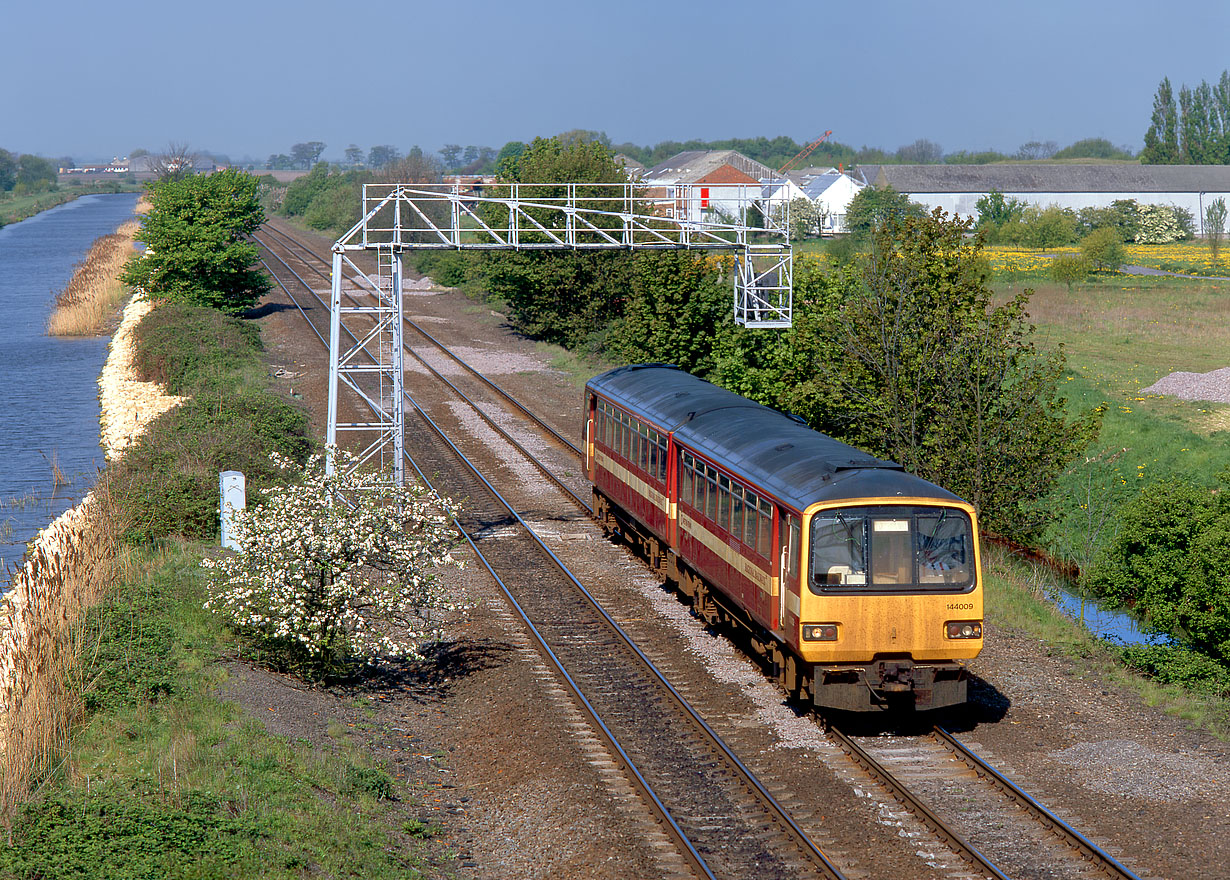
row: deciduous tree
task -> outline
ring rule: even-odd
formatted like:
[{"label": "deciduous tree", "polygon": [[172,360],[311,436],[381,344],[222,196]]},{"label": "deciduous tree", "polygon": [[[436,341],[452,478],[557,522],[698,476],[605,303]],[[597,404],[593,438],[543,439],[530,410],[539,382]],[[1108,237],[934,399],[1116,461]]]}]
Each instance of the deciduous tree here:
[{"label": "deciduous tree", "polygon": [[1205,225],[1205,235],[1208,242],[1213,261],[1216,262],[1219,258],[1222,241],[1226,230],[1227,210],[1225,199],[1220,197],[1206,206],[1204,219]]},{"label": "deciduous tree", "polygon": [[891,186],[880,187],[868,186],[859,190],[848,206],[846,217],[846,225],[852,234],[859,238],[869,236],[874,229],[890,221],[899,221],[909,217],[921,217],[925,213],[922,206],[910,200],[907,195],[898,192]]},{"label": "deciduous tree", "polygon": [[401,156],[400,151],[395,147],[391,145],[377,145],[372,147],[369,151],[367,163],[370,168],[377,169],[382,168],[389,164],[398,160]]},{"label": "deciduous tree", "polygon": [[879,226],[861,266],[832,273],[796,273],[795,326],[784,336],[779,408],[801,414],[812,426],[899,463],[975,503],[988,529],[1019,538],[1037,535],[1049,514],[1039,503],[1068,462],[1097,435],[1094,415],[1069,420],[1057,387],[1065,366],[1062,351],[1040,352],[1033,345],[1024,292],[996,306],[978,240],[966,238],[970,223],[936,213]]},{"label": "deciduous tree", "polygon": [[1124,245],[1115,229],[1108,227],[1104,227],[1093,231],[1081,241],[1081,250],[1085,258],[1100,269],[1117,272],[1124,261]]},{"label": "deciduous tree", "polygon": [[257,197],[257,179],[233,168],[207,176],[199,175],[180,179],[166,178],[150,185],[151,210],[142,217],[138,238],[149,246],[151,252],[131,258],[122,275],[123,282],[142,288],[151,298],[172,300],[212,307],[230,313],[239,313],[253,306],[270,285],[268,278],[255,266],[259,251],[246,237],[264,222],[264,214]]}]

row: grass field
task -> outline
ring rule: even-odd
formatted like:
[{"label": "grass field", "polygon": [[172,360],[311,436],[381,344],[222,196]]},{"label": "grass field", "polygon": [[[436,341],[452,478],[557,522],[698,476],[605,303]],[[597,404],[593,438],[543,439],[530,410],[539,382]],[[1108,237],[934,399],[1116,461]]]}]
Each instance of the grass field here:
[{"label": "grass field", "polygon": [[[1037,328],[1036,341],[1042,350],[1063,346],[1068,365],[1063,390],[1073,411],[1102,410],[1102,432],[1083,462],[1078,462],[1064,477],[1050,501],[1062,518],[1050,536],[1053,550],[1082,560],[1074,548],[1085,546],[1090,553],[1100,541],[1072,534],[1091,500],[1113,508],[1154,480],[1179,475],[1204,485],[1214,486],[1218,473],[1230,467],[1230,404],[1186,401],[1142,392],[1146,387],[1175,371],[1203,373],[1230,365],[1230,282],[1151,277],[1109,277],[1077,286],[1072,292],[1050,283],[1035,284],[1028,311]],[[1000,283],[996,290],[1005,295],[1020,291],[1021,285]]]}]

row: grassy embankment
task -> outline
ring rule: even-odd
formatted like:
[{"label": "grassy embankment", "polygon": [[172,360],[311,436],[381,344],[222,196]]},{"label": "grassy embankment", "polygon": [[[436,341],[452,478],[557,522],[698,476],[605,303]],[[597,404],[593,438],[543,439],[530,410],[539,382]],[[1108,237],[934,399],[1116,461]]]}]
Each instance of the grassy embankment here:
[{"label": "grassy embankment", "polygon": [[[1007,295],[1028,287],[1034,289],[1029,308],[1040,348],[1063,345],[1068,364],[1063,390],[1073,411],[1100,407],[1104,415],[1100,436],[1085,458],[1067,471],[1048,500],[1059,517],[1047,536],[1048,549],[1084,565],[1113,532],[1116,511],[1153,481],[1177,476],[1212,489],[1230,465],[1230,405],[1145,394],[1141,390],[1174,371],[1201,373],[1229,366],[1230,324],[1225,318],[1230,282],[1099,273],[1069,291],[1051,282],[1045,270],[1049,261],[1038,253],[996,247],[989,251],[996,291]],[[1018,626],[1136,686],[1148,702],[1230,737],[1230,698],[1193,693],[1125,673],[1113,663],[1118,655],[1032,597],[1045,598],[1045,579],[1028,567],[993,560],[988,567],[988,618]],[[1199,275],[1230,274],[1225,256],[1215,265],[1203,243],[1129,247],[1131,263]]]},{"label": "grassy embankment", "polygon": [[244,709],[219,697],[236,644],[227,628],[201,608],[206,591],[198,561],[216,539],[217,473],[232,466],[247,473],[250,494],[274,479],[267,452],[274,450],[302,459],[309,449],[305,414],[273,391],[254,325],[201,309],[165,304],[145,319],[139,330],[137,363],[143,379],[165,382],[170,392],[191,398],[153,423],[148,432],[102,474],[96,491],[123,535],[113,588],[101,605],[90,610],[76,633],[81,662],[52,669],[76,718],[70,743],[44,754],[34,773],[34,797],[6,820],[11,822],[11,846],[0,845],[0,878],[180,876],[198,877],[419,876],[431,830],[412,818],[416,798],[362,752],[353,729],[339,719],[328,721],[326,746],[272,735]]},{"label": "grassy embankment", "polygon": [[135,192],[140,191],[142,185],[116,182],[101,184],[71,184],[60,187],[54,191],[48,191],[18,195],[11,193],[0,193],[0,227],[21,221],[49,209],[76,199],[81,196],[96,193]]}]

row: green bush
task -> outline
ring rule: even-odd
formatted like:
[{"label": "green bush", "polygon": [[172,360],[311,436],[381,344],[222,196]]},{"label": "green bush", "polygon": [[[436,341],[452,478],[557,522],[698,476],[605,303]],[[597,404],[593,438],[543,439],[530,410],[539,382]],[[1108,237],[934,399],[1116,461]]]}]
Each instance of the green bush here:
[{"label": "green bush", "polygon": [[1090,271],[1090,266],[1087,259],[1080,256],[1060,255],[1051,261],[1050,272],[1052,279],[1057,283],[1065,285],[1070,293],[1073,285],[1085,281]]},{"label": "green bush", "polygon": [[289,184],[279,212],[286,216],[295,216],[304,214],[318,194],[325,190],[329,177],[329,165],[325,162],[319,162],[308,173],[296,179]]},{"label": "green bush", "polygon": [[1230,660],[1230,511],[1230,502],[1223,501],[1224,496],[1178,479],[1161,481],[1146,488],[1122,510],[1115,538],[1097,555],[1084,585],[1117,606],[1134,610],[1153,631],[1185,636],[1190,647],[1223,661]]},{"label": "green bush", "polygon": [[182,395],[191,394],[200,389],[217,385],[233,373],[261,365],[259,330],[254,324],[207,308],[178,303],[168,303],[147,315],[137,327],[134,365],[141,379],[162,384],[171,394]]},{"label": "green bush", "polygon": [[1125,259],[1125,250],[1119,233],[1115,228],[1105,227],[1094,231],[1081,241],[1081,251],[1085,258],[1101,269],[1117,272]]},{"label": "green bush", "polygon": [[1215,695],[1230,694],[1230,669],[1210,657],[1182,647],[1166,645],[1154,645],[1144,646],[1134,645],[1122,648],[1120,653],[1123,661],[1127,666],[1163,684],[1177,684],[1188,690]]},{"label": "green bush", "polygon": [[201,392],[158,419],[141,439],[108,472],[108,488],[128,510],[130,521],[125,538],[134,543],[176,535],[191,539],[214,540],[218,535],[218,473],[226,469],[244,472],[249,495],[282,480],[268,455],[275,451],[303,463],[313,445],[308,436],[308,419],[302,409],[268,391],[256,389],[229,392]]},{"label": "green bush", "polygon": [[268,373],[260,354],[259,332],[254,324],[202,307],[170,302],[150,313],[137,328],[134,360],[142,379],[164,383],[172,393],[189,396],[187,401],[157,419],[142,438],[105,473],[106,486],[126,508],[130,520],[125,538],[132,543],[174,535],[207,540],[218,536],[218,473],[223,470],[242,470],[250,493],[281,480],[268,455],[275,451],[303,463],[312,448],[305,411],[268,389]]}]

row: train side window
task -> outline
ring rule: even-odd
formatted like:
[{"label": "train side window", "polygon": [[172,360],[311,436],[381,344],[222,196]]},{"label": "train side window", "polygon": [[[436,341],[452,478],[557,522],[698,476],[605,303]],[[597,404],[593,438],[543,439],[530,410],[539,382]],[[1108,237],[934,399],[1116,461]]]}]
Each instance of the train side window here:
[{"label": "train side window", "polygon": [[693,497],[692,499],[693,485],[692,472],[685,459],[679,470],[679,478],[680,482],[679,493],[679,500],[693,507]]},{"label": "train side window", "polygon": [[610,449],[614,449],[614,421],[608,405],[604,418],[606,446]]},{"label": "train side window", "polygon": [[771,558],[772,534],[772,506],[766,501],[762,500],[759,514],[758,551],[762,557]]},{"label": "train side window", "polygon": [[741,540],[744,533],[744,505],[743,490],[741,486],[736,485],[732,485],[731,491],[732,499],[732,513],[730,527],[731,535]]},{"label": "train side window", "polygon": [[650,458],[649,445],[650,447],[649,430],[642,424],[639,429],[639,451],[638,460],[641,470],[647,472],[649,471]]},{"label": "train side window", "polygon": [[668,461],[667,457],[668,449],[667,437],[659,435],[658,450],[659,472],[658,477],[659,481],[665,483],[667,479],[668,469]]},{"label": "train side window", "polygon": [[746,512],[743,541],[748,547],[755,548],[757,543],[758,519],[758,497],[753,493],[749,491],[745,494]]},{"label": "train side window", "polygon": [[731,506],[731,487],[729,479],[724,476],[719,476],[719,499],[717,521],[718,525],[725,531],[729,531],[730,526]]}]

